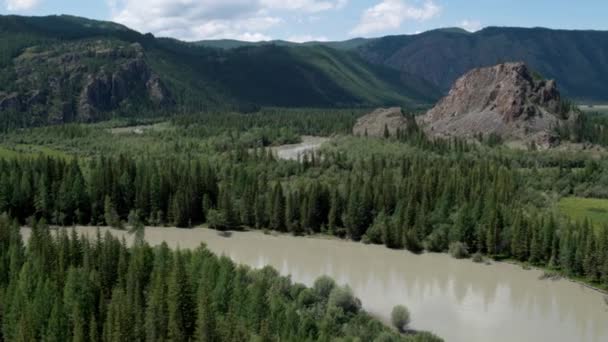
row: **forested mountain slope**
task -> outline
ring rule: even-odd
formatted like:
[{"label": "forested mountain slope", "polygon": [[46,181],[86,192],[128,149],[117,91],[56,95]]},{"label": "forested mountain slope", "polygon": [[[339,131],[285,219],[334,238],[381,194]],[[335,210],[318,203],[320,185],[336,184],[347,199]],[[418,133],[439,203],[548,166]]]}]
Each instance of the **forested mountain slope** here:
[{"label": "forested mountain slope", "polygon": [[370,41],[356,48],[358,53],[367,60],[374,63],[387,66],[422,77],[446,92],[456,79],[472,69],[507,62],[522,61],[547,78],[555,79],[566,96],[582,101],[608,102],[608,31],[573,31],[538,28],[517,28],[489,27],[475,33],[469,33],[463,30],[452,30],[446,29],[430,31],[415,35],[388,36]]},{"label": "forested mountain slope", "polygon": [[[368,39],[357,38],[341,42],[308,42],[300,44],[278,41],[273,43],[294,46],[326,46],[343,50],[353,50],[366,60],[375,64],[386,66],[424,79],[446,93],[455,80],[474,68],[484,67],[507,62],[523,61],[533,69],[548,78],[556,80],[566,96],[580,101],[597,102],[608,102],[608,31],[576,31],[535,28],[488,27],[473,34],[458,28],[439,29],[412,35],[399,35]],[[223,40],[217,41],[201,41],[196,44],[229,49],[245,46],[258,46],[270,43],[264,42],[255,43]]]},{"label": "forested mountain slope", "polygon": [[24,126],[75,121],[94,121],[117,115],[152,115],[164,110],[169,113],[225,108],[249,109],[262,106],[335,107],[371,106],[381,104],[396,104],[412,106],[432,103],[437,97],[439,91],[417,77],[397,73],[387,67],[370,65],[353,52],[347,52],[323,46],[286,46],[270,45],[243,47],[229,50],[204,47],[171,39],[158,39],[149,34],[144,35],[117,24],[67,16],[34,17],[4,16],[0,19],[0,115],[4,126]]}]

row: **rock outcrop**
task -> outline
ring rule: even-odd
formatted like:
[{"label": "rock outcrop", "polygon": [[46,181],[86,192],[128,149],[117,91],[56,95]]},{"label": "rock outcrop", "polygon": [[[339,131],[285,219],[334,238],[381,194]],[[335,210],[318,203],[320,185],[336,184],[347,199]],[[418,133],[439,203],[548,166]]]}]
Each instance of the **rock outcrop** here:
[{"label": "rock outcrop", "polygon": [[576,114],[570,107],[564,104],[554,81],[538,79],[523,63],[506,63],[491,67],[475,69],[458,79],[446,97],[424,115],[418,118],[418,123],[430,136],[449,137],[472,137],[491,134],[499,136],[506,140],[513,140],[530,142],[547,147],[556,143],[556,138],[552,132],[555,127],[566,120],[573,118]]},{"label": "rock outcrop", "polygon": [[138,43],[117,45],[106,41],[94,41],[92,42],[66,43],[58,46],[41,48],[37,47],[27,49],[13,61],[15,80],[15,91],[8,93],[0,93],[0,111],[10,110],[17,112],[27,112],[40,124],[51,124],[75,121],[84,122],[91,122],[103,119],[112,111],[131,108],[135,105],[147,104],[159,108],[176,104],[171,94],[160,78],[148,65],[142,48]]},{"label": "rock outcrop", "polygon": [[394,135],[399,130],[404,130],[408,127],[415,124],[412,116],[405,115],[400,107],[393,107],[391,108],[380,108],[358,119],[353,129],[353,134],[361,136],[367,135],[377,137],[383,137],[386,129],[390,135]]}]

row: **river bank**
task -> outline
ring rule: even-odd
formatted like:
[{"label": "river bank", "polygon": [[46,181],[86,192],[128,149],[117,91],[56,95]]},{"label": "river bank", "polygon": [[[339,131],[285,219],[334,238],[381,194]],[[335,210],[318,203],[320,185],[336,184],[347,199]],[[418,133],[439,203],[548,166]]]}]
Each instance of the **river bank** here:
[{"label": "river bank", "polygon": [[[388,323],[393,305],[405,304],[412,313],[412,329],[431,331],[449,341],[537,341],[541,340],[564,341],[608,341],[608,315],[600,293],[568,281],[539,281],[543,271],[534,269],[526,270],[519,266],[497,261],[490,266],[452,258],[446,254],[428,253],[417,255],[401,250],[393,250],[380,246],[322,237],[297,237],[281,234],[265,234],[260,231],[233,232],[228,238],[215,231],[204,229],[150,228],[146,229],[145,238],[152,246],[165,242],[172,248],[195,248],[204,242],[213,253],[226,255],[237,262],[257,268],[269,265],[298,282],[311,285],[319,275],[329,275],[341,284],[348,284],[362,301],[364,309]],[[106,228],[99,228],[102,235],[107,231],[130,242],[134,237],[125,232]],[[93,237],[98,233],[96,227],[77,227],[78,232]],[[30,232],[24,228],[24,238]]]}]

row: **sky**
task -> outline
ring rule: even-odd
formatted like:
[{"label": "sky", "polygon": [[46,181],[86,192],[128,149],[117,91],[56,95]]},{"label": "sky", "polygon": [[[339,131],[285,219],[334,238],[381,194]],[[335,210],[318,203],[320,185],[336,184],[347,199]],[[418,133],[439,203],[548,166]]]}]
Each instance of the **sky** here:
[{"label": "sky", "polygon": [[150,32],[157,36],[170,37],[190,41],[210,39],[234,39],[252,41],[280,39],[298,42],[311,41],[344,40],[359,37],[375,37],[394,34],[412,34],[443,27],[461,27],[469,31],[475,31],[488,26],[545,27],[551,28],[608,30],[608,0],[376,0],[0,0],[0,14],[38,15],[67,14],[117,22],[144,33]]}]

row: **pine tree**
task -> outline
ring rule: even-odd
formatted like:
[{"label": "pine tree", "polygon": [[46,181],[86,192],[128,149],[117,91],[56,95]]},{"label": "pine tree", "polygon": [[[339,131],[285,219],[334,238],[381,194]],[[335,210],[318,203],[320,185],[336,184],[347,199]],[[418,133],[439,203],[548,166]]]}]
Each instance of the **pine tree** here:
[{"label": "pine tree", "polygon": [[596,282],[600,279],[599,271],[599,267],[598,252],[596,244],[597,243],[597,239],[592,229],[592,227],[586,237],[585,246],[585,254],[583,263],[584,271],[586,276],[592,281]]},{"label": "pine tree", "polygon": [[[39,180],[35,199],[35,203],[36,213],[40,216],[38,217],[50,218],[51,208],[51,201],[48,187],[46,178],[43,177]],[[0,205],[0,210],[2,209]]]},{"label": "pine tree", "polygon": [[342,210],[341,206],[340,197],[338,190],[334,187],[331,193],[330,200],[330,207],[328,215],[328,226],[330,233],[334,232],[341,224],[340,220],[342,215]]},{"label": "pine tree", "polygon": [[150,285],[147,294],[145,320],[146,339],[150,341],[157,341],[165,339],[168,332],[167,325],[169,313],[168,312],[168,306],[167,291],[168,293],[167,279],[169,278],[171,261],[170,256],[171,253],[166,244],[162,244],[156,251],[155,255],[153,271],[150,277]]},{"label": "pine tree", "polygon": [[281,231],[285,231],[285,198],[281,184],[277,183],[274,188],[272,196],[272,208],[270,218],[270,228],[274,230]]},{"label": "pine tree", "polygon": [[209,291],[204,284],[199,287],[199,293],[197,297],[198,303],[198,310],[195,337],[196,341],[201,342],[211,342],[216,341],[216,325],[215,320],[216,314],[209,296]]},{"label": "pine tree", "polygon": [[527,237],[525,224],[521,213],[517,212],[511,226],[511,254],[517,259],[521,261],[526,260],[528,256]]},{"label": "pine tree", "polygon": [[530,252],[530,256],[529,261],[533,264],[539,264],[543,259],[543,243],[541,235],[542,223],[530,227],[531,233]]},{"label": "pine tree", "polygon": [[297,193],[291,193],[286,196],[285,216],[286,214],[285,221],[288,230],[294,235],[298,235],[302,233],[301,225],[299,221],[300,216],[299,213],[298,196],[300,195]]},{"label": "pine tree", "polygon": [[167,300],[168,314],[168,339],[175,341],[186,341],[190,339],[194,332],[196,318],[196,314],[191,286],[184,262],[184,258],[181,251],[176,251],[173,268],[169,279]]},{"label": "pine tree", "polygon": [[121,226],[120,217],[119,217],[115,207],[110,196],[106,196],[104,202],[104,216],[106,224],[112,227],[117,228],[121,228]]}]

